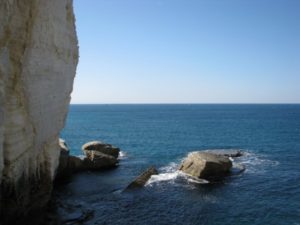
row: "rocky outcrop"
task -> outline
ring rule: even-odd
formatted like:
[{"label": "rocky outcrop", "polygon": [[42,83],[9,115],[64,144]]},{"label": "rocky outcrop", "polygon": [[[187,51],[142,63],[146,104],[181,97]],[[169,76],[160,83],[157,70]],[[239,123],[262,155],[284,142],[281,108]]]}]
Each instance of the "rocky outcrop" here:
[{"label": "rocky outcrop", "polygon": [[[99,170],[113,168],[118,165],[118,159],[111,155],[102,153],[102,152],[94,150],[88,150],[84,151],[87,155],[84,157],[79,157],[68,154],[70,152],[65,141],[61,139],[59,141],[60,147],[60,151],[59,166],[57,172],[56,181],[61,182],[66,182],[69,177],[74,173],[83,171],[88,170]],[[107,145],[109,144],[104,144]]]},{"label": "rocky outcrop", "polygon": [[204,152],[212,153],[218,155],[229,157],[236,158],[234,157],[239,157],[243,155],[243,152],[241,150],[237,149],[213,149],[211,150],[205,150]]},{"label": "rocky outcrop", "polygon": [[1,0],[0,5],[0,151],[1,213],[5,218],[18,217],[34,210],[42,209],[47,202],[52,188],[52,183],[58,165],[60,152],[58,140],[59,132],[63,128],[68,109],[78,58],[78,49],[72,4],[72,0]]},{"label": "rocky outcrop", "polygon": [[228,157],[211,153],[205,152],[192,152],[188,154],[188,155],[183,161],[179,169],[180,170],[189,175],[193,176],[197,178],[205,179],[209,180],[214,179],[218,177],[221,177],[229,173],[232,166],[232,163]]},{"label": "rocky outcrop", "polygon": [[96,170],[112,168],[117,166],[118,161],[115,157],[95,151],[91,151],[93,152],[87,156],[83,160],[83,165],[84,169],[91,170]]},{"label": "rocky outcrop", "polygon": [[130,183],[125,190],[130,190],[143,187],[151,177],[153,175],[157,175],[158,173],[158,172],[155,167],[151,167],[149,168],[135,179],[135,180]]},{"label": "rocky outcrop", "polygon": [[83,170],[83,161],[81,158],[74,156],[70,155],[70,151],[67,144],[66,144],[65,140],[61,139],[59,139],[60,153],[59,160],[59,164],[56,175],[55,180],[61,182],[66,182],[69,177],[75,172]]},{"label": "rocky outcrop", "polygon": [[112,156],[116,158],[118,158],[120,150],[120,149],[116,147],[111,145],[112,144],[108,144],[98,141],[92,141],[83,145],[82,148],[83,151],[88,158],[92,157],[91,155],[95,154],[95,152],[98,152]]},{"label": "rocky outcrop", "polygon": [[59,165],[57,170],[56,179],[64,179],[62,178],[67,177],[73,172],[70,170],[69,159],[70,155],[69,154],[69,149],[66,143],[63,139],[59,139],[60,154],[59,159]]}]

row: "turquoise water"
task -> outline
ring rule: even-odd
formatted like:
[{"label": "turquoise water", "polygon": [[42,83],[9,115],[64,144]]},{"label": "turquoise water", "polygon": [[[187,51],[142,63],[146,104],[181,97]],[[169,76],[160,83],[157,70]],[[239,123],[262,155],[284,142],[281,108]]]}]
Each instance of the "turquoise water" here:
[{"label": "turquoise water", "polygon": [[[75,176],[59,194],[64,201],[95,212],[94,218],[85,223],[88,224],[214,224],[291,224],[296,225],[300,224],[300,105],[71,105],[66,126],[61,135],[67,142],[73,154],[81,155],[81,146],[85,143],[92,140],[100,140],[120,147],[124,156],[121,158],[119,168],[103,172],[86,172]],[[177,173],[175,169],[188,152],[195,150],[220,149],[242,149],[246,155],[237,160],[246,166],[246,171],[241,175],[226,178],[222,183],[214,184],[198,184]],[[142,190],[131,193],[124,193],[120,192],[131,180],[150,165],[154,165],[163,174],[150,180],[149,184]]]}]

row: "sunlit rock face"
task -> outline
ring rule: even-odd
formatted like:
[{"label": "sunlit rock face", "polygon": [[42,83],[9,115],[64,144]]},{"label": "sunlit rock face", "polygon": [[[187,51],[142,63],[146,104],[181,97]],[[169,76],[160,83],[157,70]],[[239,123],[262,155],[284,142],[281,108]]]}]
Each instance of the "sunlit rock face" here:
[{"label": "sunlit rock face", "polygon": [[0,155],[1,209],[3,214],[8,215],[18,213],[22,213],[42,207],[47,201],[52,188],[52,182],[58,165],[59,151],[58,139],[60,130],[63,128],[68,109],[78,58],[78,47],[74,19],[72,0],[0,0]]}]

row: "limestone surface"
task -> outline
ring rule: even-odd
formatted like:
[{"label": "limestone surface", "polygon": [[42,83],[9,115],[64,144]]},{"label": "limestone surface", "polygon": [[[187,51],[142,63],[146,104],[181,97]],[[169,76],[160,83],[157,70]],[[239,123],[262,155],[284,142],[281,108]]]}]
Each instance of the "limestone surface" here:
[{"label": "limestone surface", "polygon": [[179,169],[187,174],[195,177],[209,180],[213,178],[220,177],[224,176],[227,173],[229,173],[232,166],[232,162],[231,161],[228,157],[211,153],[198,151],[192,152],[188,154],[188,155],[183,161]]},{"label": "limestone surface", "polygon": [[55,175],[59,160],[60,151],[58,140],[60,130],[63,128],[68,109],[78,58],[78,47],[72,3],[72,0],[0,0],[0,7],[0,176],[1,190],[0,199],[2,214],[6,216],[13,215],[17,212],[25,214],[30,211],[42,208],[48,200],[52,187],[52,182]]}]

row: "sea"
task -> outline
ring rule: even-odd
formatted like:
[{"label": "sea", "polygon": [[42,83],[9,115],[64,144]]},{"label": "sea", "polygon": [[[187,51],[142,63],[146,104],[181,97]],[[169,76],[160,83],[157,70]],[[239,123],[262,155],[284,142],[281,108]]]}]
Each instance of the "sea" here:
[{"label": "sea", "polygon": [[[71,105],[65,126],[60,136],[65,139],[73,155],[82,156],[81,146],[86,142],[97,140],[114,145],[121,149],[119,164],[115,169],[100,171],[87,171],[74,175],[63,187],[57,188],[56,195],[63,205],[59,212],[66,221],[70,221],[83,212],[90,217],[81,224],[130,225],[158,225],[162,224],[201,225],[300,225],[300,104],[119,104],[104,104],[100,105]],[[240,149],[245,155],[235,159],[234,164],[242,164],[247,168],[243,173],[230,175],[219,182],[198,182],[177,171],[179,164],[189,152],[210,149]],[[122,192],[130,182],[150,166],[156,167],[160,174],[151,178],[143,189],[127,192]]]}]

